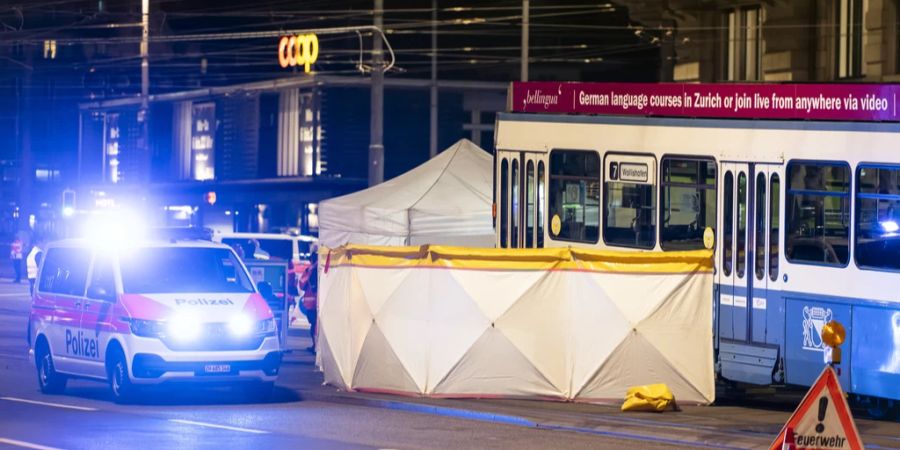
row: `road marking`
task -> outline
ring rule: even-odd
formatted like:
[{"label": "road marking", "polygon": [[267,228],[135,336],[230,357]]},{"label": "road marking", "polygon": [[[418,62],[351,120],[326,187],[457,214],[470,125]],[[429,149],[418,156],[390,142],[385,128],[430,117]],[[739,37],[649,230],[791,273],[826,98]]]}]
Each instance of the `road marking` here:
[{"label": "road marking", "polygon": [[54,407],[59,408],[76,410],[83,411],[97,411],[97,409],[95,408],[78,406],[54,403],[37,401],[25,399],[10,397],[0,397],[0,399],[14,402],[18,402],[38,405]]},{"label": "road marking", "polygon": [[267,434],[270,432],[267,431],[252,429],[236,427],[229,426],[202,422],[178,419],[170,419],[171,422],[192,425],[214,428],[223,429],[242,432],[258,434]]},{"label": "road marking", "polygon": [[58,448],[45,446],[22,441],[5,438],[0,438],[0,443],[9,445],[14,446],[32,449],[41,450],[59,450]]},{"label": "road marking", "polygon": [[27,298],[28,296],[27,294],[21,293],[0,293],[0,297],[20,297]]}]

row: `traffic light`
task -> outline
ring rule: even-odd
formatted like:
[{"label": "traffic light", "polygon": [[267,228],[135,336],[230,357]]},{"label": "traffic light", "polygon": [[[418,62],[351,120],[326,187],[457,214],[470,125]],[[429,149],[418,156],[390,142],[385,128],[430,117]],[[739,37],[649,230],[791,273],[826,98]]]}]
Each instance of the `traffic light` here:
[{"label": "traffic light", "polygon": [[76,206],[75,201],[75,190],[67,189],[63,191],[62,202],[62,214],[67,217],[74,215]]},{"label": "traffic light", "polygon": [[210,191],[205,194],[204,198],[207,203],[211,206],[215,204],[217,200],[217,196],[215,191]]}]

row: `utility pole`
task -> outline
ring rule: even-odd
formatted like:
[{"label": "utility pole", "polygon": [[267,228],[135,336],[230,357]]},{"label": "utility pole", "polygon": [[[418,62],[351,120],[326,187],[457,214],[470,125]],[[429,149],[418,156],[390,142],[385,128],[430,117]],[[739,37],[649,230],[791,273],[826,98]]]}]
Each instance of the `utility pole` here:
[{"label": "utility pole", "polygon": [[529,0],[523,0],[522,5],[522,24],[521,47],[521,66],[520,70],[521,76],[521,81],[528,81],[529,77],[529,12],[530,8],[529,4]]},{"label": "utility pole", "polygon": [[[22,83],[18,91],[18,127],[20,152],[20,188],[18,202],[19,211],[17,227],[17,231],[31,230],[30,216],[37,213],[33,207],[33,191],[34,165],[32,147],[31,130],[33,123],[33,91],[32,87],[33,79],[33,63],[32,54],[34,49],[26,45],[26,65],[23,69]],[[23,220],[27,228],[21,225]]]},{"label": "utility pole", "polygon": [[383,115],[383,106],[384,98],[382,38],[383,26],[383,0],[374,0],[374,25],[379,31],[373,33],[373,50],[371,84],[370,138],[368,176],[369,186],[374,186],[381,183],[384,177]]},{"label": "utility pole", "polygon": [[437,155],[438,135],[438,97],[437,74],[437,0],[432,0],[431,48],[431,78],[430,101],[430,129],[429,158],[433,158]]},{"label": "utility pole", "polygon": [[[141,124],[142,129],[141,138],[138,144],[138,151],[142,158],[146,157],[148,164],[150,159],[149,156],[149,63],[148,59],[149,47],[149,0],[142,0],[142,36],[140,48],[141,64],[141,108],[138,114],[138,120]],[[142,182],[150,180],[139,180]]]},{"label": "utility pole", "polygon": [[149,35],[149,0],[142,0],[142,38],[140,47],[141,65],[141,80],[142,82],[141,89],[142,102],[141,107],[145,112],[148,107],[149,83],[148,41]]}]

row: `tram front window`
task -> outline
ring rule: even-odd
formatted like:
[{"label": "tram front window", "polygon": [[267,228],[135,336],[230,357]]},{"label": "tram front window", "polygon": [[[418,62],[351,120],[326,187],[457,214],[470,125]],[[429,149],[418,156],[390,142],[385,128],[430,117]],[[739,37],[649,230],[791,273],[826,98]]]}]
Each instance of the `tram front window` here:
[{"label": "tram front window", "polygon": [[857,171],[858,176],[856,208],[856,230],[855,253],[856,261],[861,267],[879,269],[900,270],[900,167],[880,166],[860,166]]},{"label": "tram front window", "polygon": [[549,202],[550,234],[553,239],[590,243],[595,243],[599,240],[600,164],[599,154],[592,151],[553,150],[550,155],[549,180]]}]

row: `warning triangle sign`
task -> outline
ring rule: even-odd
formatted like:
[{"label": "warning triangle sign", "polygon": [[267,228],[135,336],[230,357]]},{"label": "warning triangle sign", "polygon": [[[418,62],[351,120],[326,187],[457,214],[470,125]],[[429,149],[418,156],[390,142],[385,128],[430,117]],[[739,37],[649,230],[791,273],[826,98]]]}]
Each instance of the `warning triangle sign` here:
[{"label": "warning triangle sign", "polygon": [[844,394],[841,388],[834,370],[831,366],[827,366],[810,389],[771,445],[770,450],[781,450],[785,443],[786,431],[791,430],[794,438],[788,437],[788,442],[793,441],[796,450],[826,450],[837,449],[860,450],[864,448]]}]

